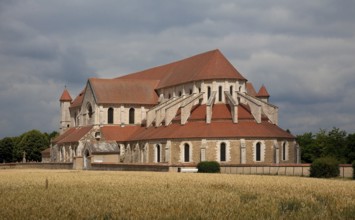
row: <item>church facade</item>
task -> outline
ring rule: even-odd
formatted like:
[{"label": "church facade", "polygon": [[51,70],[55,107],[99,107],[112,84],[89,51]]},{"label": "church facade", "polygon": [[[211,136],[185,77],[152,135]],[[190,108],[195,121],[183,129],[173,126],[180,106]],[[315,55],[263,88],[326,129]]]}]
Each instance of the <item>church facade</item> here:
[{"label": "church facade", "polygon": [[300,159],[299,145],[295,142],[295,137],[278,126],[278,107],[269,103],[269,93],[263,85],[257,93],[252,85],[225,57],[219,50],[214,50],[171,63],[111,79],[90,78],[78,96],[72,99],[67,89],[63,91],[60,101],[61,114],[60,121],[60,136],[53,140],[51,148],[51,161],[56,162],[74,162],[78,167],[89,168],[91,163],[123,163],[152,164],[187,165],[195,166],[199,161],[212,160],[217,161],[223,164],[264,164],[297,163]]}]

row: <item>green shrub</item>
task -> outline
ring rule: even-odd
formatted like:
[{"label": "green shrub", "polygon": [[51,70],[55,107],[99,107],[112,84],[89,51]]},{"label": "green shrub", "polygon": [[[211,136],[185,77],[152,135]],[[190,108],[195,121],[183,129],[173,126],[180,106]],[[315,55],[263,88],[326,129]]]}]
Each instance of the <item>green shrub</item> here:
[{"label": "green shrub", "polygon": [[353,179],[355,179],[355,159],[352,164],[353,172]]},{"label": "green shrub", "polygon": [[220,171],[220,164],[218,162],[214,161],[203,161],[199,163],[198,162],[197,169],[198,167],[198,172],[201,173],[219,173]]},{"label": "green shrub", "polygon": [[322,177],[326,178],[335,177],[339,176],[340,171],[339,170],[339,163],[335,158],[327,157],[322,157],[324,158],[319,158],[313,161],[310,168],[310,176],[313,177],[322,178]]}]

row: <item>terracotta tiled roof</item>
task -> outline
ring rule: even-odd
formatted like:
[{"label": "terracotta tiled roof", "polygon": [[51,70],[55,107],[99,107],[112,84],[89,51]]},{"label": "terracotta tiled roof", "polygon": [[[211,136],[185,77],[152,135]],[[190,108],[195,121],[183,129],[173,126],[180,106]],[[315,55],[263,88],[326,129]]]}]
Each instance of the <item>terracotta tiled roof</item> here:
[{"label": "terracotta tiled roof", "polygon": [[295,137],[280,128],[276,125],[264,121],[260,123],[257,123],[253,121],[243,121],[236,123],[231,122],[233,121],[214,121],[213,120],[211,124],[207,124],[203,121],[192,121],[184,125],[176,124],[172,124],[168,126],[153,127],[145,128],[144,130],[140,130],[130,139],[135,141],[142,140],[172,139],[199,138],[291,138]]},{"label": "terracotta tiled roof", "polygon": [[80,107],[81,106],[83,101],[84,95],[86,88],[84,88],[74,100],[71,105],[70,108]]},{"label": "terracotta tiled roof", "polygon": [[218,49],[211,51],[196,55],[185,59],[161,66],[130,74],[119,78],[132,79],[152,79],[161,80],[157,88],[162,88],[199,80],[220,79],[231,79],[246,80],[234,67],[224,56]]},{"label": "terracotta tiled roof", "polygon": [[89,82],[94,92],[95,97],[97,103],[102,104],[145,104],[154,105],[158,103],[158,96],[154,89],[157,86],[158,82],[157,80],[147,80],[137,79],[133,80],[127,79],[106,79],[90,78]]},{"label": "terracotta tiled roof", "polygon": [[109,126],[105,126],[101,127],[102,138],[106,141],[128,141],[132,136],[134,134],[139,130],[141,130],[145,129],[139,126],[128,126],[120,127],[122,126],[107,125]]},{"label": "terracotta tiled roof", "polygon": [[260,97],[270,97],[270,96],[267,90],[266,89],[266,88],[263,84],[259,91],[257,95],[255,96]]},{"label": "terracotta tiled roof", "polygon": [[246,87],[247,93],[251,96],[256,96],[257,94],[255,89],[252,83],[248,82],[246,83]]},{"label": "terracotta tiled roof", "polygon": [[67,101],[71,102],[72,100],[72,99],[67,89],[65,88],[60,98],[60,101]]},{"label": "terracotta tiled roof", "polygon": [[85,126],[87,127],[83,127],[71,128],[69,129],[64,133],[56,138],[55,138],[53,142],[59,144],[68,143],[77,142],[93,128],[93,126]]},{"label": "terracotta tiled roof", "polygon": [[42,158],[43,157],[49,157],[50,155],[50,148],[46,148],[45,150],[41,151]]},{"label": "terracotta tiled roof", "polygon": [[[212,116],[212,120],[232,120],[232,116],[229,105],[223,104],[215,104],[214,106],[213,104]],[[199,105],[193,108],[191,112],[191,114],[188,120],[188,121],[205,120],[206,118],[206,106],[205,104],[203,105]],[[238,120],[255,120],[251,113],[249,106],[248,106],[241,103],[238,106]],[[180,119],[180,115],[173,120],[176,122]],[[265,115],[261,115],[263,120],[267,120],[267,118]]]}]

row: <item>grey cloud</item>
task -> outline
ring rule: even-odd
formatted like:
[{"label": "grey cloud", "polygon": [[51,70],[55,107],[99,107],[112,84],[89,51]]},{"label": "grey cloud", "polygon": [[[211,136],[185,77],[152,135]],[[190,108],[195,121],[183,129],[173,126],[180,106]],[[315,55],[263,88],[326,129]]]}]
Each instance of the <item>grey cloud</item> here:
[{"label": "grey cloud", "polygon": [[[42,128],[49,131],[57,129],[59,108],[57,100],[66,84],[74,97],[85,85],[87,78],[96,76],[109,78],[163,64],[206,51],[219,48],[240,72],[258,88],[264,83],[271,95],[271,101],[280,107],[280,125],[296,133],[335,126],[355,132],[354,103],[355,66],[353,59],[355,52],[355,22],[353,14],[354,1],[319,0],[311,1],[228,1],[199,0],[195,1],[127,1],[96,1],[92,0],[62,1],[30,0],[22,1],[0,2],[0,73],[2,78],[0,82],[1,127],[8,127],[0,131],[0,136],[18,134],[20,129]],[[24,115],[21,119],[14,118],[11,114]]]}]

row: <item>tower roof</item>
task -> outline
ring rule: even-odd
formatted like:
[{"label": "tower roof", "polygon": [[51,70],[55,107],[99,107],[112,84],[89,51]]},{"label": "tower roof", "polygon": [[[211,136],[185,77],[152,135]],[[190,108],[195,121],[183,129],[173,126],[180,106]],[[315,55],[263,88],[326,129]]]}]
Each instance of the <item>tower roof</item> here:
[{"label": "tower roof", "polygon": [[252,96],[256,96],[257,94],[254,87],[252,83],[248,82],[246,84],[246,89],[248,94]]},{"label": "tower roof", "polygon": [[270,96],[267,90],[266,89],[266,88],[263,84],[260,89],[259,90],[259,91],[256,96],[259,97],[270,97]]},{"label": "tower roof", "polygon": [[65,88],[60,98],[60,101],[67,101],[71,102],[72,100],[72,99],[67,89]]}]

